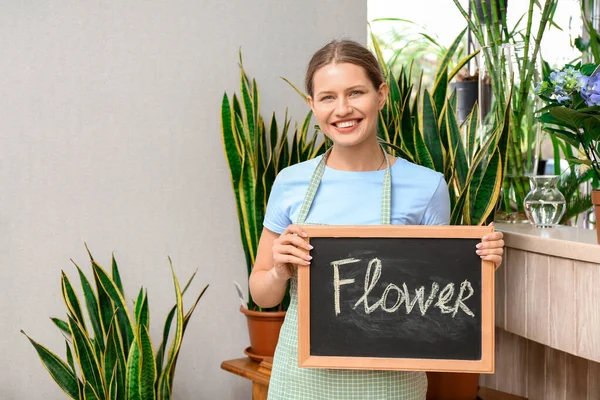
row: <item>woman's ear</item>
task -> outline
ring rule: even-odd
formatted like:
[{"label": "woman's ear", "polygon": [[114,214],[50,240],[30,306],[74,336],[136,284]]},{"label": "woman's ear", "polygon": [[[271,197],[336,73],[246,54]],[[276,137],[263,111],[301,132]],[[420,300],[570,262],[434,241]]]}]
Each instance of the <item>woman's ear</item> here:
[{"label": "woman's ear", "polygon": [[306,99],[309,107],[310,107],[314,114],[314,106],[312,97],[309,95],[307,95]]},{"label": "woman's ear", "polygon": [[389,89],[388,85],[384,82],[379,86],[378,93],[378,102],[379,110],[383,109],[389,93]]}]

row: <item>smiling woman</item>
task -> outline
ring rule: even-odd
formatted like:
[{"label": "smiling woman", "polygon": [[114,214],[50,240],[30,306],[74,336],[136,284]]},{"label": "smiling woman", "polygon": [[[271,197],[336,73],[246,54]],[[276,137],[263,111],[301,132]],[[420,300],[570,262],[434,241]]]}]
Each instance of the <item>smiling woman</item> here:
[{"label": "smiling woman", "polygon": [[[327,164],[333,169],[364,171],[381,169],[385,160],[385,155],[381,156],[382,151],[378,144],[376,135],[379,111],[383,108],[389,91],[378,65],[369,51],[361,47],[357,48],[349,41],[331,42],[315,54],[307,72],[306,87],[309,105],[313,111],[323,133],[334,142],[334,148],[329,156]],[[352,165],[346,164],[348,151],[353,152]],[[396,160],[390,157],[391,165]]]},{"label": "smiling woman", "polygon": [[[306,81],[307,100],[323,133],[332,140],[333,146],[322,156],[284,169],[278,174],[271,190],[255,264],[250,277],[250,289],[255,302],[264,308],[280,303],[289,282],[291,300],[275,354],[269,389],[269,400],[401,399],[406,400],[424,400],[428,388],[425,372],[321,369],[298,368],[298,321],[297,268],[307,268],[310,264],[312,247],[303,240],[307,236],[300,226],[305,224],[350,225],[448,225],[450,218],[450,205],[448,187],[442,174],[433,170],[387,154],[377,139],[378,115],[386,101],[388,90],[376,59],[370,51],[358,43],[345,40],[331,42],[315,53],[308,66]],[[477,251],[478,255],[499,265],[502,259],[502,233],[496,232],[485,237]]]}]

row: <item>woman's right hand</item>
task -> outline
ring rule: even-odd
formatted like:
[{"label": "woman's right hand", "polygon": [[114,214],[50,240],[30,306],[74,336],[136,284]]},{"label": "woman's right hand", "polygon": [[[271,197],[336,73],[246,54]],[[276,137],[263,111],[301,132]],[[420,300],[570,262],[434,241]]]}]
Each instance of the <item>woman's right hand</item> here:
[{"label": "woman's right hand", "polygon": [[273,242],[272,253],[273,251],[273,264],[274,262],[273,272],[277,278],[281,279],[286,281],[292,277],[298,265],[303,266],[309,265],[312,258],[305,250],[310,251],[313,247],[304,240],[308,235],[304,232],[296,225],[293,224],[288,226],[284,232]]}]

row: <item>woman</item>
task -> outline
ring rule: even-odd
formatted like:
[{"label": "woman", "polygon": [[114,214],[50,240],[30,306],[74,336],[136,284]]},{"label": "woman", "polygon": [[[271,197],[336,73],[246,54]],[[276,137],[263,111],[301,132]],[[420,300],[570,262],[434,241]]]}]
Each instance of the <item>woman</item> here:
[{"label": "woman", "polygon": [[[386,154],[377,139],[378,114],[384,105],[388,91],[377,61],[370,51],[358,43],[344,40],[331,42],[315,53],[309,64],[306,79],[308,102],[322,131],[334,142],[325,155],[287,168],[279,173],[271,191],[255,265],[250,277],[250,288],[254,301],[262,307],[271,307],[280,303],[285,293],[287,281],[291,279],[291,301],[276,350],[269,391],[269,400],[320,399],[332,400],[337,399],[425,399],[427,380],[425,373],[405,371],[371,371],[298,369],[297,346],[297,318],[296,267],[309,266],[311,257],[300,249],[312,249],[302,238],[307,236],[298,226],[304,224],[351,225],[397,224],[414,225],[449,225],[450,205],[447,185],[442,174]],[[493,261],[498,267],[502,261],[503,247],[502,232],[495,232],[483,238],[476,251],[483,259]]]}]

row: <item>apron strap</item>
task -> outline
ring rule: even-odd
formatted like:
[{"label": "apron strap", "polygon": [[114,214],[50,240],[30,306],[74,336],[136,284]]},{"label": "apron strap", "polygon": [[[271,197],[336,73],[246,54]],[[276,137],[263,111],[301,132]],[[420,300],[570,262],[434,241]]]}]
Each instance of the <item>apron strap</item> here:
[{"label": "apron strap", "polygon": [[[331,151],[330,147],[322,157],[311,177],[296,223],[300,225],[305,224],[305,222],[324,173],[327,159]],[[386,168],[384,176],[382,192],[382,202],[380,223],[383,225],[387,225],[391,224],[391,175],[389,158],[382,145],[380,145],[386,160]]]}]

